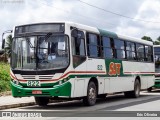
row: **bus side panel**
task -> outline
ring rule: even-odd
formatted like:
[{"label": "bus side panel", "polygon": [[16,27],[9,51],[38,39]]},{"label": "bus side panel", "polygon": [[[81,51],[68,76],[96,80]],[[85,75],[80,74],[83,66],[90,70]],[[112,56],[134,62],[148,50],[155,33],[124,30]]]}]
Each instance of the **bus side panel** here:
[{"label": "bus side panel", "polygon": [[135,80],[134,76],[129,75],[125,75],[123,71],[123,62],[122,60],[112,59],[107,59],[105,60],[107,75],[107,77],[109,85],[109,91],[105,88],[105,92],[109,93],[108,92],[112,93],[115,92],[120,92],[133,90],[134,82],[134,78]]},{"label": "bus side panel", "polygon": [[141,81],[141,89],[145,89],[149,87],[154,85],[154,63],[149,63],[139,62],[127,61],[123,61],[123,71],[125,75],[129,75],[137,77],[135,76],[139,76]]},{"label": "bus side panel", "polygon": [[148,88],[152,87],[155,83],[155,76],[154,75],[150,77],[148,77],[148,81],[147,88]]},{"label": "bus side panel", "polygon": [[[86,61],[85,61],[80,64],[78,64],[74,69],[73,67],[74,74],[72,74],[72,75],[74,79],[74,83],[73,81],[74,87],[73,93],[72,97],[80,97],[85,96],[85,92],[86,88],[85,85],[86,87],[85,83],[86,85],[86,80],[87,76],[86,71]],[[75,60],[74,63],[72,64],[75,64]]]},{"label": "bus side panel", "polygon": [[110,80],[110,90],[111,94],[113,92],[118,92],[129,91],[133,90],[134,86],[134,84],[133,80],[135,79],[134,76],[130,77],[132,76],[128,77],[111,77]]},{"label": "bus side panel", "polygon": [[[105,93],[105,89],[107,88],[104,88],[109,86],[108,82],[105,82],[105,79],[107,76],[105,61],[104,59],[88,58],[87,61],[87,72],[88,72],[87,74],[89,78],[93,78],[93,77],[97,79],[98,81],[98,94],[102,94]],[[88,85],[88,83],[86,87],[87,89]]]}]

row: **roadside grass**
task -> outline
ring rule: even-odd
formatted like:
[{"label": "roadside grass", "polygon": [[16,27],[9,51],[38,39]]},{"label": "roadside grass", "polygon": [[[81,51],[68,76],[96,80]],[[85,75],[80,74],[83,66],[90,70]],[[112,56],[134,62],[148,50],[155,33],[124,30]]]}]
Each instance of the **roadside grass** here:
[{"label": "roadside grass", "polygon": [[7,63],[0,62],[0,93],[4,92],[9,91],[11,90],[10,85],[10,73],[9,75],[10,71],[10,65]]}]

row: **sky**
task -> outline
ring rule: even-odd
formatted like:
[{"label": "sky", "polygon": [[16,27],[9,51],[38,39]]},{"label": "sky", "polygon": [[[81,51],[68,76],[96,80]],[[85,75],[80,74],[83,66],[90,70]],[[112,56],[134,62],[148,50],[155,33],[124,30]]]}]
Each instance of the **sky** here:
[{"label": "sky", "polygon": [[[0,50],[1,48],[2,37],[2,33],[7,30],[12,30],[14,26],[24,24],[42,22],[65,21],[70,21],[79,23],[91,26],[100,28],[114,32],[124,35],[140,38],[144,36],[150,36],[155,41],[160,35],[159,29],[160,27],[160,0],[81,0],[81,2],[78,0],[0,0]],[[88,5],[97,6],[100,10],[96,8]],[[85,4],[84,2],[88,3],[89,5]],[[8,35],[6,34],[4,38]]]}]

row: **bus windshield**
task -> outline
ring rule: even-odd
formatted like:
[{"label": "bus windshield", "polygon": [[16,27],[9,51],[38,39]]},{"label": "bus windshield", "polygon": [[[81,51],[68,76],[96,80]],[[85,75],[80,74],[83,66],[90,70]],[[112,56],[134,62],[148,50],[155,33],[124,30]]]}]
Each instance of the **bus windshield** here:
[{"label": "bus windshield", "polygon": [[160,72],[160,47],[154,47],[155,56],[154,60],[155,58],[155,72]]},{"label": "bus windshield", "polygon": [[13,40],[12,53],[12,59],[11,63],[12,69],[32,69],[34,70],[39,69],[37,70],[46,69],[62,69],[67,67],[69,63],[68,41],[68,37],[65,35],[53,35],[47,38],[44,36],[36,36],[26,37],[16,38]]}]

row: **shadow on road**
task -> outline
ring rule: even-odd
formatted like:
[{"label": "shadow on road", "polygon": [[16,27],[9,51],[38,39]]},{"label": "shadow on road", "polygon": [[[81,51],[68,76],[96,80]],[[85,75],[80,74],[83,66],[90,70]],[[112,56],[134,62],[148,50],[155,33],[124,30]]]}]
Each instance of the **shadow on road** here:
[{"label": "shadow on road", "polygon": [[[120,94],[116,95],[111,95],[106,97],[106,99],[97,99],[96,105],[94,106],[90,106],[92,107],[96,107],[96,106],[105,104],[106,106],[106,104],[110,105],[110,103],[124,102],[123,103],[122,105],[122,103],[117,105],[109,106],[102,109],[100,110],[113,110],[122,108],[135,105],[144,103],[153,101],[158,100],[160,99],[160,96],[156,95],[157,96],[149,95],[150,94],[144,95],[142,94],[138,99],[132,98],[125,98],[123,94]],[[84,108],[88,107],[83,105],[83,101],[81,100],[73,100],[75,101],[70,101],[54,103],[51,103],[44,107],[38,106],[39,105],[33,106],[31,106],[22,108],[20,109],[37,110],[62,110],[67,111],[65,110],[70,111],[75,110],[80,108]]]},{"label": "shadow on road", "polygon": [[149,92],[147,91],[143,91],[146,93],[160,93],[160,89],[153,89],[153,90]]}]

